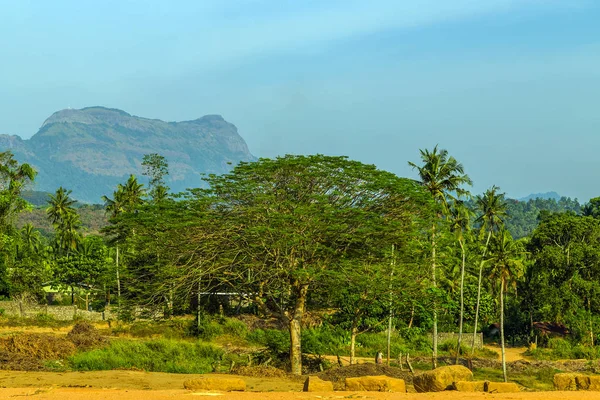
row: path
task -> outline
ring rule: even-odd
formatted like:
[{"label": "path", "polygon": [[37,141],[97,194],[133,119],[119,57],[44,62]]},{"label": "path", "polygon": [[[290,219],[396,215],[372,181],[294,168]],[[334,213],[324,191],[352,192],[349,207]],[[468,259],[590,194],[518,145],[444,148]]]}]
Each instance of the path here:
[{"label": "path", "polygon": [[[531,360],[523,354],[527,351],[527,347],[505,347],[506,362],[512,362],[520,360]],[[484,347],[490,350],[495,352],[499,355],[497,359],[501,359],[501,347],[498,345],[485,345]]]}]

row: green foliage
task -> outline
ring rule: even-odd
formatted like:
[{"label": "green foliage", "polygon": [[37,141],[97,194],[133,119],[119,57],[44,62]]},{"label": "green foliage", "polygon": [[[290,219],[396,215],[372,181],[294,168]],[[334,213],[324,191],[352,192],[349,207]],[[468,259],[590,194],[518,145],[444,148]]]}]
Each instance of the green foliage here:
[{"label": "green foliage", "polygon": [[163,339],[159,340],[132,341],[128,340],[114,340],[106,347],[76,354],[69,359],[69,364],[74,370],[85,371],[121,369],[141,369],[152,372],[185,373],[206,373],[212,371],[212,364],[221,360],[224,354],[222,350],[208,343],[175,341]]},{"label": "green foliage", "polygon": [[582,212],[582,208],[578,201],[570,198],[563,197],[558,200],[554,199],[545,199],[539,198],[522,201],[507,199],[507,217],[505,223],[507,228],[514,238],[519,239],[531,235],[544,215],[548,215],[554,213],[573,213],[578,214]]}]

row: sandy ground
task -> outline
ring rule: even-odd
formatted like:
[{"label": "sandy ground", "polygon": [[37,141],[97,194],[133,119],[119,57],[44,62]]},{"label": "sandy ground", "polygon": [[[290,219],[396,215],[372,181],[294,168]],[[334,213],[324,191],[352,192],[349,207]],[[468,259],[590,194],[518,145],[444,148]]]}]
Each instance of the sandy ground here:
[{"label": "sandy ground", "polygon": [[527,392],[507,394],[469,393],[449,392],[422,394],[355,392],[301,393],[302,379],[247,377],[240,377],[246,381],[248,391],[237,393],[201,392],[195,393],[182,389],[184,380],[195,378],[200,375],[156,373],[117,370],[117,371],[71,372],[60,373],[40,372],[0,371],[0,399],[17,399],[21,397],[32,397],[36,399],[61,400],[83,399],[98,400],[122,399],[126,400],[141,399],[146,400],[212,398],[239,400],[257,400],[360,399],[406,399],[410,400],[443,399],[503,399],[526,400],[551,400],[600,399],[600,392]]},{"label": "sandy ground", "polygon": [[237,400],[300,400],[319,399],[323,400],[332,399],[393,399],[416,400],[437,399],[441,400],[474,399],[552,400],[575,400],[580,399],[593,400],[600,399],[600,392],[548,392],[497,394],[446,392],[422,394],[359,392],[304,393],[300,392],[274,392],[262,393],[252,392],[212,393],[208,392],[194,393],[183,390],[126,390],[104,389],[54,388],[36,389],[10,388],[8,389],[0,389],[0,399],[17,399],[21,397],[33,397],[40,400],[73,400],[77,399],[102,400],[110,400],[114,399],[131,400],[141,399],[145,400],[182,399],[213,398]]}]

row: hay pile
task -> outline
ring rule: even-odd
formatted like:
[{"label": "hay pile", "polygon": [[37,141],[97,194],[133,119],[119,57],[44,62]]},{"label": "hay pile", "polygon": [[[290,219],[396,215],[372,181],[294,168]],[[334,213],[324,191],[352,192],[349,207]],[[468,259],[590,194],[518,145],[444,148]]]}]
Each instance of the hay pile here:
[{"label": "hay pile", "polygon": [[76,349],[75,345],[70,341],[65,338],[56,336],[49,334],[21,334],[2,338],[0,338],[0,368],[10,370],[39,370],[44,369],[44,362],[48,360],[61,360],[70,356],[75,353]]},{"label": "hay pile", "polygon": [[98,330],[94,326],[87,322],[78,322],[67,335],[67,339],[71,341],[78,349],[86,350],[103,345],[107,343],[107,339],[101,336]]},{"label": "hay pile", "polygon": [[66,337],[51,334],[39,333],[22,333],[0,338],[0,369],[7,370],[20,370],[29,371],[44,370],[48,361],[62,361],[73,355],[78,349],[85,350],[105,344],[107,340],[99,334],[98,330],[87,322],[82,322],[75,325]]}]

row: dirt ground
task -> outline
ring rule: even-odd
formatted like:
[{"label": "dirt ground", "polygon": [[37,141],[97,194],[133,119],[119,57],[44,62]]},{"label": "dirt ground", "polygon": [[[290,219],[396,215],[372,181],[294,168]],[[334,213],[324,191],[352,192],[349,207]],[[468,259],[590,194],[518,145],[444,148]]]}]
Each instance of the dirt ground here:
[{"label": "dirt ground", "polygon": [[497,394],[477,393],[444,392],[421,394],[362,392],[340,392],[318,393],[286,392],[269,392],[265,393],[253,392],[212,393],[208,392],[193,393],[182,389],[174,390],[142,390],[60,388],[8,388],[0,390],[0,399],[11,399],[28,396],[41,400],[73,400],[77,399],[102,400],[111,400],[115,399],[126,400],[161,400],[205,398],[218,398],[236,400],[309,400],[319,399],[323,400],[344,399],[371,399],[375,400],[384,399],[421,400],[496,399],[527,400],[576,400],[581,399],[600,400],[600,392],[550,392]]},{"label": "dirt ground", "polygon": [[174,374],[116,370],[117,371],[71,372],[58,373],[49,372],[0,371],[0,399],[10,399],[33,396],[37,399],[59,400],[88,399],[93,400],[132,399],[155,400],[182,398],[209,398],[213,397],[236,400],[259,400],[350,399],[405,399],[409,400],[448,399],[480,399],[551,400],[600,399],[600,392],[528,392],[508,394],[469,393],[447,392],[422,394],[410,393],[339,392],[319,393],[302,393],[302,379],[249,377],[240,377],[246,381],[248,391],[231,393],[205,392],[194,393],[183,389],[183,381],[200,375]]}]

